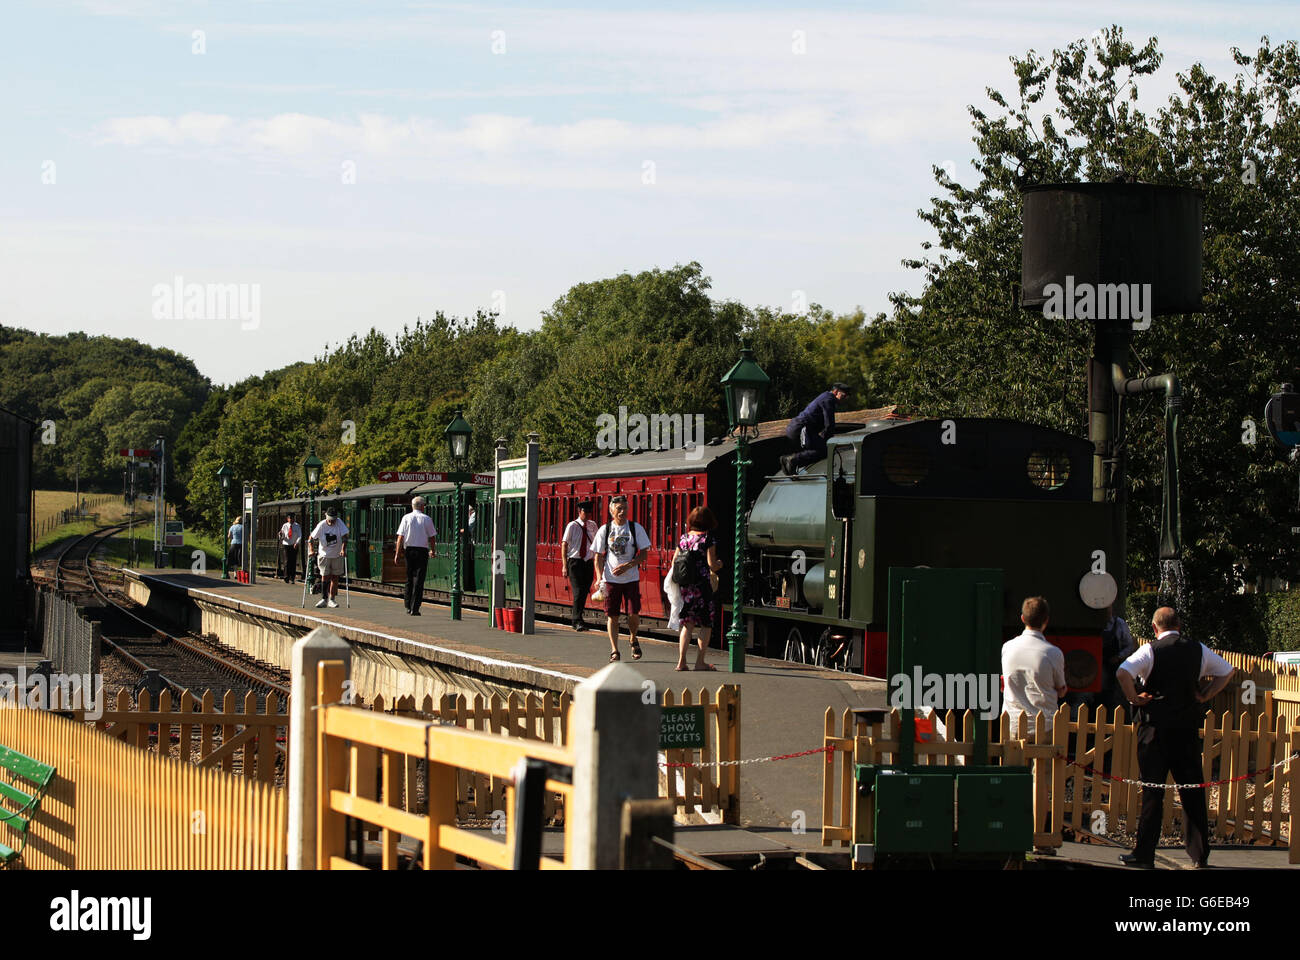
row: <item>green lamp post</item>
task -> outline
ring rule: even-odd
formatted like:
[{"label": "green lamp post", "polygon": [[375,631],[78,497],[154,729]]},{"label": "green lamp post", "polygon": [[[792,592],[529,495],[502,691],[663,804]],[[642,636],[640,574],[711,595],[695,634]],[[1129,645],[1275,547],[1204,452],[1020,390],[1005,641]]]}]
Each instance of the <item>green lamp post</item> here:
[{"label": "green lamp post", "polygon": [[[227,464],[223,463],[216,474],[219,480],[222,491],[223,505],[223,519],[222,536],[224,542],[229,536],[228,511],[228,490],[234,472]],[[229,551],[229,543],[223,543],[222,572],[222,579],[229,579],[228,567]]]},{"label": "green lamp post", "polygon": [[[314,498],[323,462],[316,456],[313,446],[302,464],[307,485],[308,507],[308,537],[316,522],[314,512]],[[306,593],[310,594],[314,592],[316,566],[309,553],[306,564]]]},{"label": "green lamp post", "polygon": [[745,632],[742,612],[744,599],[743,568],[746,539],[746,470],[751,465],[748,459],[748,440],[757,436],[761,404],[770,380],[754,359],[751,350],[742,344],[740,359],[719,382],[724,386],[730,429],[737,441],[736,462],[735,537],[732,569],[733,599],[731,626],[727,634],[730,671],[743,674],[745,667]]},{"label": "green lamp post", "polygon": [[467,464],[471,429],[462,416],[462,410],[458,409],[455,417],[444,431],[454,469],[455,495],[453,527],[452,585],[450,611],[451,620],[461,620],[462,583],[461,578],[461,558],[463,549],[461,535],[462,485]]}]

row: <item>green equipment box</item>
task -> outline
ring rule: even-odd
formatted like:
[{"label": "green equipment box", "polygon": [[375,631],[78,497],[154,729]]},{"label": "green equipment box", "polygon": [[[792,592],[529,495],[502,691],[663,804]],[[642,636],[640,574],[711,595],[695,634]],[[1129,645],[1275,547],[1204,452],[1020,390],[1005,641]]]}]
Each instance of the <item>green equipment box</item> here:
[{"label": "green equipment box", "polygon": [[983,853],[1028,851],[1033,845],[1032,778],[1029,768],[1010,767],[956,772],[958,809],[957,850],[961,853]]},{"label": "green equipment box", "polygon": [[894,771],[883,769],[877,772],[874,779],[875,811],[875,846],[880,853],[951,853],[953,849],[954,811],[954,780],[951,772],[935,771]]}]

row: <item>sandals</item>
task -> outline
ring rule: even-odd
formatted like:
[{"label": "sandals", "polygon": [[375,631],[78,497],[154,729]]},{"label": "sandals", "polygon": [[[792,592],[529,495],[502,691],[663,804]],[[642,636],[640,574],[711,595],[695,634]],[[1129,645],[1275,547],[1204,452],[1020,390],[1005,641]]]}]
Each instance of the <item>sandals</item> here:
[{"label": "sandals", "polygon": [[632,659],[635,661],[642,659],[642,652],[638,639],[631,639],[630,643],[632,654]]},{"label": "sandals", "polygon": [[621,654],[617,651],[615,651],[610,654],[609,661],[610,663],[617,662],[621,661]]}]

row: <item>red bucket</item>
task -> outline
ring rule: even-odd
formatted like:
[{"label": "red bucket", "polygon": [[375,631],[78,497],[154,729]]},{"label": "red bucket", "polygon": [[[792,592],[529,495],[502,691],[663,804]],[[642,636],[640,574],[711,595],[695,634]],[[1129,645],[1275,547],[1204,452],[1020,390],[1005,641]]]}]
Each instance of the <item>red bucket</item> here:
[{"label": "red bucket", "polygon": [[522,632],[522,610],[519,608],[509,608],[504,611],[505,623],[505,628],[512,632]]},{"label": "red bucket", "polygon": [[503,608],[493,608],[493,626],[497,629],[501,629],[503,624],[502,618]]}]

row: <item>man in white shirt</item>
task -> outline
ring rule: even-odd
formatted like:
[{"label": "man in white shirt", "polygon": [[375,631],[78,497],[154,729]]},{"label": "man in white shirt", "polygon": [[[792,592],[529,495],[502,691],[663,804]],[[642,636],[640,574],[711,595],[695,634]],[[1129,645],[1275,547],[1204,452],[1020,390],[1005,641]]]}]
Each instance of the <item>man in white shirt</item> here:
[{"label": "man in white shirt", "polygon": [[588,629],[584,619],[585,602],[591,587],[594,574],[592,546],[596,535],[596,524],[589,516],[593,504],[590,499],[578,502],[578,516],[566,526],[562,540],[564,573],[570,583],[572,595],[571,622],[573,630],[580,632]]},{"label": "man in white shirt", "polygon": [[346,573],[346,561],[344,554],[349,532],[347,527],[338,516],[337,508],[331,504],[326,511],[326,517],[311,531],[309,552],[319,552],[318,569],[323,579],[322,598],[315,607],[339,607],[336,601],[339,579]]},{"label": "man in white shirt", "polygon": [[412,499],[412,509],[400,521],[397,533],[394,562],[400,562],[404,556],[406,568],[406,578],[404,594],[404,606],[408,615],[419,616],[430,551],[436,542],[437,531],[431,519],[426,514],[427,501],[421,495]]},{"label": "man in white shirt", "polygon": [[[1205,645],[1181,636],[1181,620],[1172,607],[1160,607],[1153,616],[1152,627],[1156,640],[1140,647],[1116,670],[1116,678],[1130,706],[1136,709],[1138,766],[1143,783],[1163,783],[1171,771],[1177,784],[1200,784],[1203,780],[1200,728],[1207,703],[1227,685],[1235,669]],[[1134,851],[1120,858],[1126,865],[1152,869],[1163,816],[1164,788],[1143,788]],[[1185,822],[1185,850],[1196,868],[1208,866],[1208,817],[1204,788],[1192,787],[1179,790]],[[1143,692],[1137,692],[1137,680],[1143,681]]]},{"label": "man in white shirt", "polygon": [[1067,692],[1062,651],[1046,639],[1044,632],[1049,621],[1050,611],[1048,603],[1044,597],[1030,597],[1023,601],[1021,619],[1026,628],[1024,632],[1003,645],[1001,658],[1004,683],[1003,712],[1010,717],[1010,733],[1013,738],[1030,737],[1035,729],[1036,717],[1044,716],[1046,732],[1050,734],[1060,700]]},{"label": "man in white shirt", "polygon": [[286,521],[279,530],[279,541],[283,557],[284,579],[287,584],[294,584],[296,576],[298,551],[301,540],[301,527],[295,520],[295,516],[292,512],[287,515]]},{"label": "man in white shirt", "polygon": [[619,494],[610,500],[611,520],[598,531],[592,550],[596,559],[596,570],[601,579],[607,623],[607,633],[611,646],[610,663],[620,660],[617,641],[620,624],[620,608],[627,603],[632,660],[641,660],[642,652],[638,640],[640,597],[640,567],[650,546],[648,535],[640,524],[627,519],[627,497]]}]

